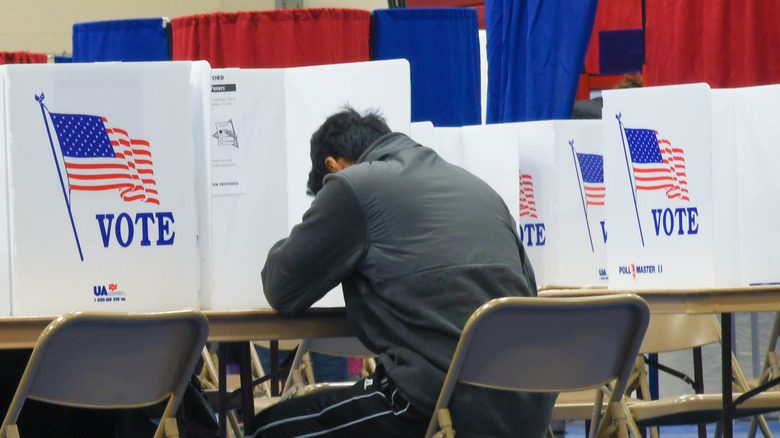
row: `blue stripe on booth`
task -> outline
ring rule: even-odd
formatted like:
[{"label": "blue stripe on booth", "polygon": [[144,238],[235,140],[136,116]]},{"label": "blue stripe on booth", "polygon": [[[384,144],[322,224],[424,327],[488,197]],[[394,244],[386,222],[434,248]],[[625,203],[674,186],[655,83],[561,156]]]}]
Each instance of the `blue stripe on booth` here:
[{"label": "blue stripe on booth", "polygon": [[163,18],[121,20],[79,23],[73,25],[73,62],[122,61],[158,61],[171,59],[169,27]]},{"label": "blue stripe on booth", "polygon": [[488,100],[487,121],[491,123],[566,118],[570,116],[596,12],[597,0],[486,0],[486,18],[488,69]]},{"label": "blue stripe on booth", "polygon": [[378,60],[404,58],[409,61],[411,78],[412,121],[430,121],[437,126],[460,126],[481,123],[478,27],[476,11],[467,9],[398,9],[378,10],[374,12],[374,24],[372,32],[373,58]]}]

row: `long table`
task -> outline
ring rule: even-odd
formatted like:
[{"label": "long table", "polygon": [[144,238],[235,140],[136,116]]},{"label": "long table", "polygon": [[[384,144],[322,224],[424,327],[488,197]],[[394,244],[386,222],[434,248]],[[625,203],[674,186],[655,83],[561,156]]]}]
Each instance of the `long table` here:
[{"label": "long table", "polygon": [[543,297],[583,297],[610,294],[632,293],[641,296],[648,303],[651,313],[660,314],[708,314],[721,313],[721,347],[723,415],[723,438],[733,438],[733,419],[735,407],[731,381],[733,372],[731,358],[732,350],[732,313],[741,312],[780,311],[780,285],[726,288],[653,290],[575,289],[547,289],[538,294]]},{"label": "long table", "polygon": [[[731,335],[732,312],[780,311],[780,285],[733,288],[652,290],[556,289],[540,291],[540,297],[578,297],[624,293],[633,293],[639,295],[647,301],[652,313],[663,314],[705,314],[720,313],[722,334],[721,351],[722,357],[724,438],[733,438],[733,423],[734,405],[731,382],[732,366],[730,358],[732,350]],[[234,342],[254,340],[293,339],[312,337],[338,337],[351,335],[343,309],[314,309],[293,318],[284,317],[271,310],[204,311],[210,325],[209,340],[216,342]],[[0,317],[0,349],[21,348],[31,348],[44,328],[53,320],[53,316],[35,317]],[[244,390],[250,387],[241,382]],[[225,424],[221,417],[221,427]],[[246,377],[242,371],[242,380]]]},{"label": "long table", "polygon": [[[288,339],[299,339],[309,337],[337,337],[350,336],[351,332],[347,325],[343,308],[331,308],[327,309],[313,309],[294,317],[285,317],[272,310],[203,311],[209,322],[209,333],[208,340],[212,342],[231,342],[255,340]],[[56,318],[56,316],[33,316],[27,317],[14,316],[10,317],[0,317],[0,349],[11,349],[32,348],[44,328]]]},{"label": "long table", "polygon": [[[250,344],[245,341],[337,337],[343,337],[352,335],[345,318],[345,312],[343,308],[333,309],[313,309],[294,317],[285,317],[272,310],[203,311],[209,322],[208,341],[221,343],[218,352],[220,359],[225,358],[226,346],[231,343],[238,343],[242,405],[244,412],[254,412],[250,359]],[[25,317],[16,316],[12,317],[0,317],[0,349],[15,349],[32,348],[41,333],[56,317],[52,316],[37,316]],[[220,438],[226,437],[226,407],[227,403],[226,380],[226,361],[219,360],[219,382],[220,404],[219,408]]]}]

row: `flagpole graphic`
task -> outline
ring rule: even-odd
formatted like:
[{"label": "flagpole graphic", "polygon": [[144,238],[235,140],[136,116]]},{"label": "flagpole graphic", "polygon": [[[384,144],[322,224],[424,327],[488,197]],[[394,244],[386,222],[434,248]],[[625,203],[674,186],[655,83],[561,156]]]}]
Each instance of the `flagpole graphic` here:
[{"label": "flagpole graphic", "polygon": [[62,191],[72,228],[81,261],[83,262],[84,258],[78,234],[75,225],[71,210],[71,206],[64,183],[62,176],[62,172],[59,166],[51,132],[46,115],[48,109],[43,102],[45,97],[42,92],[40,96],[36,95],[35,99],[40,105],[43,118],[50,143],[52,153],[55,167],[56,167]]},{"label": "flagpole graphic", "polygon": [[568,141],[572,151],[573,161],[577,178],[578,185],[582,203],[583,211],[585,216],[585,220],[587,227],[590,244],[593,253],[595,251],[592,236],[590,228],[587,210],[585,199],[582,186],[576,152],[575,151],[573,138]]},{"label": "flagpole graphic", "polygon": [[628,153],[626,149],[626,142],[624,136],[624,127],[621,119],[622,113],[616,114],[616,118],[619,124],[620,135],[623,146],[627,169],[629,182],[630,182],[631,191],[635,208],[636,217],[640,234],[642,244],[643,248],[645,245],[641,223],[640,216],[639,216],[635,190],[634,189],[633,177],[631,173],[631,167],[629,163]]}]

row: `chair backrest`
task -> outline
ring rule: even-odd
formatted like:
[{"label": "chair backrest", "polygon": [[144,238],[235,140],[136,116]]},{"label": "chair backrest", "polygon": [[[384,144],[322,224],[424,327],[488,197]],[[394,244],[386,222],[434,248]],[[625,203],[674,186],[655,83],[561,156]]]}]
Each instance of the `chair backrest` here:
[{"label": "chair backrest", "polygon": [[[315,338],[303,339],[299,345],[290,368],[290,372],[287,379],[282,396],[283,401],[297,394],[303,387],[303,375],[300,369],[307,352],[314,352],[341,357],[349,357],[370,358],[377,355],[366,348],[356,337],[340,337],[338,338]],[[312,372],[307,372],[308,375],[313,376]],[[310,376],[307,380],[312,383]]]},{"label": "chair backrest", "polygon": [[96,408],[126,408],[148,406],[172,398],[166,411],[175,412],[207,338],[208,322],[200,312],[182,311],[147,314],[72,313],[59,317],[44,330],[36,344],[3,425],[15,423],[25,399],[30,398],[61,405]]},{"label": "chair backrest", "polygon": [[315,338],[307,339],[301,343],[301,348],[309,351],[341,357],[359,357],[364,358],[376,356],[376,354],[367,349],[356,337],[341,337],[339,338]]},{"label": "chair backrest", "polygon": [[[649,318],[649,311],[645,301],[633,294],[584,298],[532,298],[518,297],[494,299],[478,309],[467,322],[451,364],[450,373],[456,374],[458,381],[488,387],[537,392],[570,391],[596,387],[617,378],[624,386],[639,349]],[[615,392],[622,393],[623,388],[615,388]]]},{"label": "chair backrest", "polygon": [[649,326],[640,349],[640,353],[668,352],[688,349],[705,345],[712,343],[719,342],[721,338],[718,323],[713,315],[659,314],[651,315]]}]

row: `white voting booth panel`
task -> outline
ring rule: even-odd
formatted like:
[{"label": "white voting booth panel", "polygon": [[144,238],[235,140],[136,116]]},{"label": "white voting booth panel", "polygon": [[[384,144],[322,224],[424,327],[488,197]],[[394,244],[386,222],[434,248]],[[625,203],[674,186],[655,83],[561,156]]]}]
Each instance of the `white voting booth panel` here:
[{"label": "white voting booth panel", "polygon": [[606,230],[604,215],[603,145],[600,121],[583,120],[579,121],[546,121],[515,124],[519,149],[519,170],[515,176],[515,184],[520,186],[518,231],[534,268],[539,287],[561,285],[571,287],[605,284],[607,279],[605,254]]},{"label": "white voting booth panel", "polygon": [[744,285],[780,284],[780,234],[777,230],[777,219],[780,214],[780,173],[776,170],[780,160],[780,151],[777,140],[780,135],[780,127],[777,122],[777,104],[780,100],[780,85],[735,89],[736,134],[738,173],[739,207],[739,240],[741,248],[741,280]]},{"label": "white voting booth panel", "polygon": [[711,101],[712,162],[713,220],[713,228],[717,233],[713,239],[713,262],[716,267],[723,268],[723,272],[716,273],[715,281],[717,286],[735,286],[741,284],[741,274],[739,268],[741,263],[740,242],[737,233],[739,221],[739,196],[737,159],[735,89],[712,89],[710,93]]},{"label": "white voting booth panel", "polygon": [[437,144],[435,129],[432,123],[428,121],[423,122],[415,122],[410,124],[410,136],[413,140],[422,145],[428,147],[433,147],[433,145]]},{"label": "white voting booth panel", "polygon": [[[11,306],[10,283],[9,236],[7,232],[0,232],[0,316],[9,316],[11,312]],[[8,230],[8,216],[7,207],[8,203],[7,180],[7,163],[4,154],[0,153],[0,230]],[[5,107],[4,102],[4,88],[5,67],[0,66],[0,151],[6,151]]]},{"label": "white voting booth panel", "polygon": [[428,127],[426,122],[413,124],[413,137],[416,133],[420,138],[426,137],[428,144],[422,144],[431,148],[446,161],[470,172],[484,181],[500,195],[515,220],[519,219],[516,208],[518,191],[516,175],[517,163],[517,145],[515,132],[511,125],[478,125],[462,127]]},{"label": "white voting booth panel", "polygon": [[675,288],[732,286],[738,283],[738,258],[735,252],[727,253],[722,250],[734,246],[733,242],[722,243],[736,237],[736,206],[731,195],[723,196],[715,191],[728,189],[728,184],[714,180],[729,175],[728,164],[733,168],[734,142],[713,140],[712,95],[706,83],[691,85],[604,91],[603,127],[605,151],[606,215],[608,227],[608,264],[609,286],[616,288]]},{"label": "white voting booth panel", "polygon": [[[216,309],[264,308],[269,306],[263,292],[261,270],[272,245],[289,234],[292,227],[301,221],[313,198],[306,194],[306,184],[311,167],[309,139],[327,117],[349,105],[361,112],[371,109],[379,110],[393,131],[410,134],[410,88],[408,63],[403,60],[394,60],[284,69],[221,69],[212,71],[212,149],[215,157],[213,191],[215,246],[214,267],[215,287],[212,294],[204,298],[204,308]],[[326,307],[343,305],[343,297],[339,286],[314,305]]]},{"label": "white voting booth panel", "polygon": [[488,81],[488,71],[487,48],[487,41],[486,30],[479,30],[478,35],[479,40],[480,62],[480,68],[481,112],[482,125],[486,123],[487,113],[487,103]]},{"label": "white voting booth panel", "polygon": [[464,146],[462,134],[462,128],[454,127],[434,127],[433,142],[429,145],[425,145],[432,149],[441,157],[450,163],[468,170],[464,155]]},{"label": "white voting booth panel", "polygon": [[48,315],[77,310],[125,311],[158,311],[199,307],[201,287],[208,293],[210,237],[209,162],[207,145],[209,66],[204,62],[92,64],[8,66],[2,72],[4,85],[5,147],[1,155],[8,173],[0,190],[0,221],[9,220],[10,246],[0,239],[0,258],[10,261],[11,275],[0,274],[0,290],[11,290],[13,315]]},{"label": "white voting booth panel", "polygon": [[518,202],[519,190],[517,182],[518,154],[518,138],[516,126],[509,124],[495,124],[491,125],[463,126],[461,136],[463,147],[463,162],[466,169],[483,180],[500,195],[516,223],[519,218],[517,206]]}]

